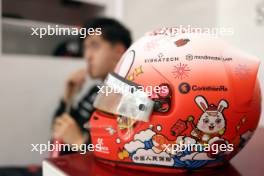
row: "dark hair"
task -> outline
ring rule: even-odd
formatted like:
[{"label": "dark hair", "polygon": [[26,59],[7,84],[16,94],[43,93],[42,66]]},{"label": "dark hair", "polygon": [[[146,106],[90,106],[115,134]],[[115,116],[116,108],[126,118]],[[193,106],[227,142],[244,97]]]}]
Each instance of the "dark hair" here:
[{"label": "dark hair", "polygon": [[126,27],[116,20],[109,18],[94,18],[84,25],[84,26],[86,29],[91,28],[101,28],[102,33],[101,35],[104,40],[108,41],[113,44],[120,42],[121,43],[127,48],[131,45],[132,41],[130,32]]}]

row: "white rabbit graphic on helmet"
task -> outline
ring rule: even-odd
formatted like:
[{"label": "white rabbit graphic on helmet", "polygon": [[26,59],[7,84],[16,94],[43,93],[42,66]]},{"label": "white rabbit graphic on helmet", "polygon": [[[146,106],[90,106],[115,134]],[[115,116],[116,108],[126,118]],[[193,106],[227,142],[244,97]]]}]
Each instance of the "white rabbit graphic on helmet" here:
[{"label": "white rabbit graphic on helmet", "polygon": [[221,100],[218,104],[218,106],[211,104],[209,105],[204,97],[199,95],[195,99],[196,103],[203,112],[199,119],[195,129],[191,132],[192,136],[198,138],[200,143],[208,143],[210,139],[219,139],[224,133],[226,124],[225,119],[223,113],[222,113],[224,109],[228,107],[228,104],[226,100]]}]

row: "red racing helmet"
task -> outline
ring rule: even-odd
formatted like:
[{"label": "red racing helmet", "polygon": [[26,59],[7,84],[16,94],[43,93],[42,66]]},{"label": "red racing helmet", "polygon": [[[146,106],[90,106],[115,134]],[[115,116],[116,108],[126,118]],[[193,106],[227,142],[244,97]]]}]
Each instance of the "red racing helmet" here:
[{"label": "red racing helmet", "polygon": [[191,33],[179,34],[173,34],[173,28],[163,28],[147,34],[131,46],[122,57],[114,72],[108,75],[100,89],[94,103],[96,109],[91,118],[89,125],[93,145],[100,144],[101,149],[94,152],[97,159],[106,163],[131,168],[159,172],[181,172],[189,170],[219,166],[229,160],[242,149],[252,135],[258,124],[261,108],[261,96],[257,75],[259,64],[259,60],[237,49],[232,47],[222,40],[211,35]]}]

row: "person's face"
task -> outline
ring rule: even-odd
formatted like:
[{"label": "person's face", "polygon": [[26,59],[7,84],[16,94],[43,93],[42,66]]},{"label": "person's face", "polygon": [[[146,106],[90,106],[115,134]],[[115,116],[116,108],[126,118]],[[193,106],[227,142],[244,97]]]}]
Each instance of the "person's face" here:
[{"label": "person's face", "polygon": [[112,44],[109,42],[105,40],[100,36],[88,36],[84,41],[84,57],[87,63],[87,70],[89,75],[93,78],[99,78],[104,79],[108,73],[114,70],[115,66],[119,60],[125,50],[125,48],[120,44]]}]

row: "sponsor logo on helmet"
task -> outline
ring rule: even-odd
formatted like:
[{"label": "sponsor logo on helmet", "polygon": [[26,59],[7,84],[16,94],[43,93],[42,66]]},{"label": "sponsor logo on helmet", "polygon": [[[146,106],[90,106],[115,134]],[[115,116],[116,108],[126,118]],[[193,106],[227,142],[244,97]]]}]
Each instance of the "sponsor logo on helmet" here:
[{"label": "sponsor logo on helmet", "polygon": [[184,82],[179,84],[178,89],[180,93],[185,94],[189,93],[191,91],[220,91],[218,92],[224,91],[222,92],[228,91],[228,88],[227,87],[223,85],[213,86],[214,85],[210,86],[201,86],[194,84],[195,85],[191,85],[188,83]]},{"label": "sponsor logo on helmet", "polygon": [[180,64],[175,65],[173,68],[172,74],[174,75],[174,78],[179,79],[183,79],[189,77],[189,74],[191,70],[189,66],[187,65],[189,64],[178,63]]},{"label": "sponsor logo on helmet", "polygon": [[192,85],[192,90],[195,91],[228,91],[228,88],[223,85],[215,86],[206,86]]},{"label": "sponsor logo on helmet", "polygon": [[224,61],[222,62],[227,61],[232,61],[232,58],[230,57],[225,57],[213,56],[203,55],[199,55],[187,54],[185,57],[185,59],[189,61],[196,60],[203,60],[218,61]]},{"label": "sponsor logo on helmet", "polygon": [[158,55],[158,56],[154,58],[148,58],[143,61],[146,63],[154,63],[167,62],[171,62],[178,61],[179,59],[178,57],[172,56],[173,57],[169,56],[165,56],[163,55],[165,54],[161,53],[159,54]]},{"label": "sponsor logo on helmet", "polygon": [[180,84],[178,88],[179,92],[183,94],[187,94],[190,90],[191,88],[190,84],[189,84],[185,82],[184,82]]}]

